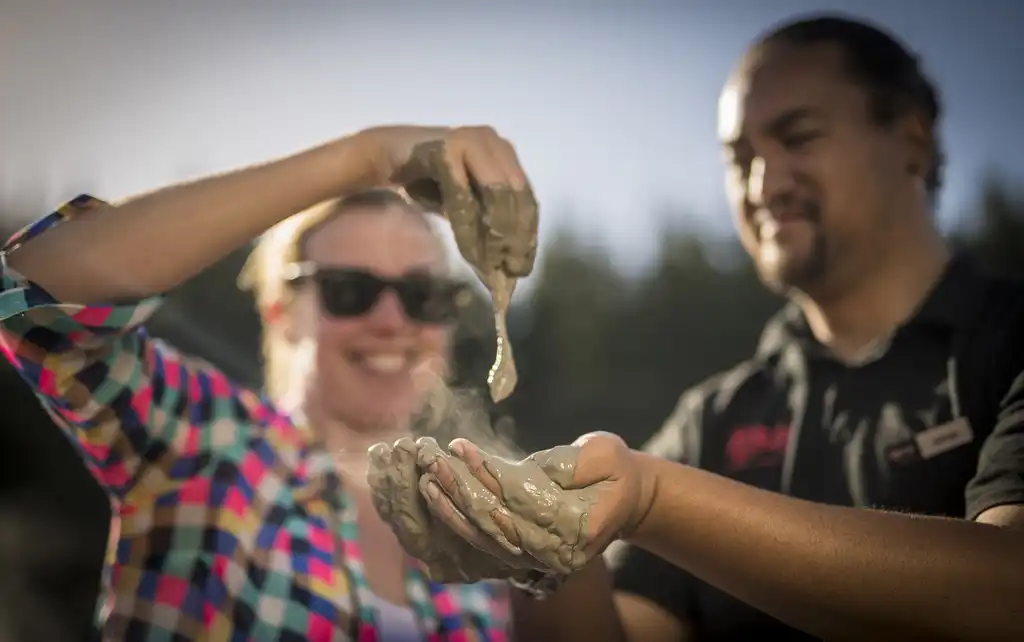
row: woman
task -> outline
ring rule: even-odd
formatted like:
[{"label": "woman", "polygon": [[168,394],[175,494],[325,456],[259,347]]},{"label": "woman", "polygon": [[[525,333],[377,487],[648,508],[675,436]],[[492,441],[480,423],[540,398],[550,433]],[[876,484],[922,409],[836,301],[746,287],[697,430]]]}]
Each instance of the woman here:
[{"label": "woman", "polygon": [[[502,640],[507,627],[508,597],[492,584],[442,586],[428,582],[373,511],[364,482],[366,449],[371,443],[401,435],[444,369],[448,334],[462,286],[443,275],[443,250],[422,212],[391,192],[364,190],[394,181],[419,143],[442,142],[448,170],[460,181],[523,189],[527,184],[511,146],[488,129],[375,128],[272,163],[168,189],[113,207],[84,196],[16,235],[3,253],[0,317],[3,351],[80,449],[87,466],[114,500],[120,531],[112,577],[116,597],[104,627],[104,639],[323,640]],[[209,364],[181,355],[140,330],[165,292],[292,213],[345,194],[351,195],[289,220],[264,237],[248,266],[244,282],[255,291],[264,323],[268,397],[238,387]]]}]

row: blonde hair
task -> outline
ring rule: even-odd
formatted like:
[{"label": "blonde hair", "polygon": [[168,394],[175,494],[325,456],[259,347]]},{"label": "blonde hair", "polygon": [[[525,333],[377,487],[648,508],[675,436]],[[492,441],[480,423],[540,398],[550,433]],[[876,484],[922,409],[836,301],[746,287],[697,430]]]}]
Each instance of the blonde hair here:
[{"label": "blonde hair", "polygon": [[399,192],[387,189],[377,189],[356,193],[343,198],[327,201],[286,219],[263,234],[257,241],[238,278],[238,287],[253,294],[262,324],[262,360],[265,390],[272,400],[279,401],[287,390],[291,375],[289,362],[293,355],[293,347],[267,330],[268,324],[285,311],[291,303],[292,291],[287,277],[290,266],[307,259],[309,239],[323,226],[345,213],[356,209],[373,208],[401,207],[421,218],[426,228],[434,234],[425,213]]}]

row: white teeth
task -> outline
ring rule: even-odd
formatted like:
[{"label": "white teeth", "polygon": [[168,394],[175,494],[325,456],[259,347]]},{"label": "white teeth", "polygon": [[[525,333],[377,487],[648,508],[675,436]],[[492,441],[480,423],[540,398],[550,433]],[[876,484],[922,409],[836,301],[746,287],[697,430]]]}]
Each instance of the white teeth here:
[{"label": "white teeth", "polygon": [[369,369],[382,374],[393,374],[398,372],[406,366],[407,360],[403,355],[397,354],[376,354],[368,356],[364,359],[364,363]]}]

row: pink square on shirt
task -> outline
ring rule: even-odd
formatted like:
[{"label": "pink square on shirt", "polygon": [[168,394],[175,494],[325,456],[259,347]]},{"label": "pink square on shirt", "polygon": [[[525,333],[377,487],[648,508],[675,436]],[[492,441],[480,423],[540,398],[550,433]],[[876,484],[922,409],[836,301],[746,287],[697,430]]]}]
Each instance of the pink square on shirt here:
[{"label": "pink square on shirt", "polygon": [[89,306],[81,309],[72,314],[71,318],[83,325],[90,326],[101,326],[109,317],[112,310],[108,307],[104,306]]},{"label": "pink square on shirt", "polygon": [[307,639],[311,642],[328,642],[332,641],[333,625],[329,620],[316,613],[309,613],[309,623],[307,631]]},{"label": "pink square on shirt", "polygon": [[239,517],[244,517],[249,511],[251,507],[241,491],[236,486],[232,486],[227,490],[224,503],[224,507]]},{"label": "pink square on shirt", "polygon": [[456,614],[457,606],[454,602],[452,595],[450,591],[446,591],[436,596],[435,604],[436,604],[438,611],[438,615],[442,617],[447,617]]},{"label": "pink square on shirt", "polygon": [[331,578],[332,568],[331,566],[318,559],[309,559],[309,571],[311,576],[324,582],[329,582]]},{"label": "pink square on shirt", "polygon": [[[41,393],[48,396],[53,396],[58,394],[56,373],[52,370],[44,367],[39,373],[38,382],[38,386]],[[8,354],[8,361],[17,362],[18,358]]]},{"label": "pink square on shirt", "polygon": [[188,590],[188,582],[183,579],[169,575],[165,575],[159,578],[156,590],[156,603],[171,606],[179,606],[183,604]]}]

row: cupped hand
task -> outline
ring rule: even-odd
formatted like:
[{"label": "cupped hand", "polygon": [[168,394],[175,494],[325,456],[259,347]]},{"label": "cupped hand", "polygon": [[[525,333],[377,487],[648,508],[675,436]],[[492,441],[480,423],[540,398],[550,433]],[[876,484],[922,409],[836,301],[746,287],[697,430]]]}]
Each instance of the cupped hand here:
[{"label": "cupped hand", "polygon": [[532,558],[544,565],[541,569],[567,575],[581,569],[612,542],[633,532],[648,511],[653,498],[653,484],[644,473],[631,451],[620,438],[609,433],[590,433],[568,446],[560,446],[536,453],[516,463],[484,453],[468,440],[454,440],[448,454],[435,445],[423,444],[419,450],[419,466],[427,472],[420,481],[430,511],[449,528],[478,548],[498,544],[507,556]]},{"label": "cupped hand", "polygon": [[371,446],[368,479],[374,506],[384,521],[388,523],[406,552],[423,563],[430,578],[435,581],[445,583],[466,583],[489,579],[519,578],[539,564],[528,556],[507,554],[497,543],[482,537],[474,544],[459,536],[431,513],[420,490],[421,471],[416,468],[420,446],[409,438],[403,438],[390,445],[382,443]]}]

